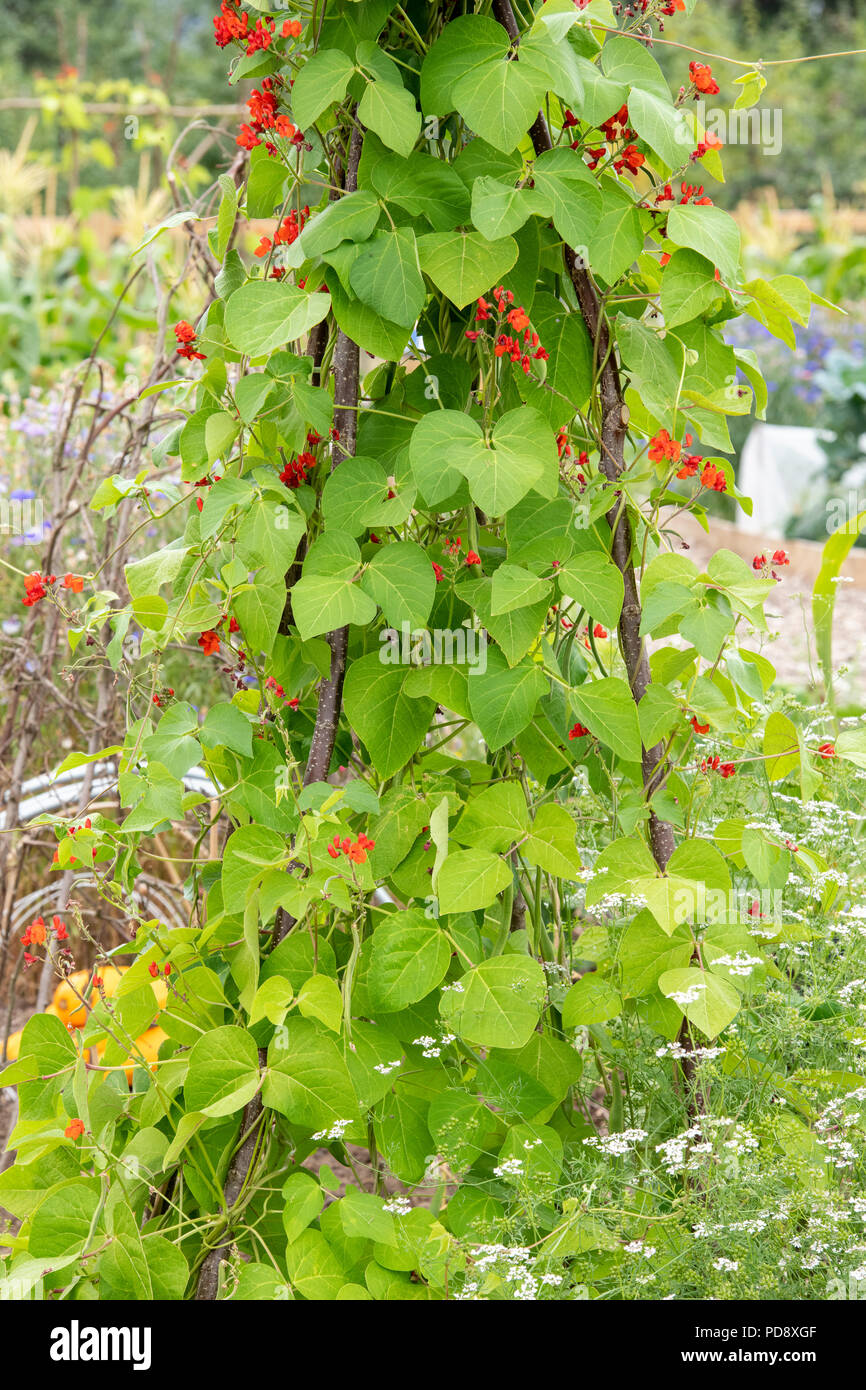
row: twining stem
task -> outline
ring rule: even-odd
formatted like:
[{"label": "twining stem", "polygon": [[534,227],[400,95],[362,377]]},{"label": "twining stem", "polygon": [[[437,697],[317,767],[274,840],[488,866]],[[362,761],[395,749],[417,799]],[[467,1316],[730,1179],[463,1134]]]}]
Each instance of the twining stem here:
[{"label": "twining stem", "polygon": [[[228,1223],[223,1238],[207,1255],[201,1266],[195,1296],[196,1301],[215,1301],[218,1296],[221,1264],[228,1258],[234,1238],[231,1225],[231,1212],[243,1190],[258,1145],[263,1108],[261,1093],[257,1093],[244,1109],[241,1132],[244,1137],[231,1162],[224,1187],[224,1203],[228,1218]],[[265,1049],[259,1049],[259,1063],[262,1068],[266,1065],[267,1054]]]},{"label": "twining stem", "polygon": [[[602,417],[600,469],[613,484],[625,468],[624,452],[629,413],[625,404],[616,356],[612,349],[609,329],[591,274],[579,263],[573,248],[563,247],[565,262],[587,330],[595,347],[595,360],[602,364],[599,375]],[[633,558],[633,535],[628,513],[618,500],[606,515],[612,534],[611,554],[624,579],[624,601],[619,624],[620,644],[634,701],[638,706],[651,681],[647,651],[640,633],[642,615]],[[690,1121],[697,1117],[704,1107],[696,1072],[693,1037],[685,1017],[677,1039],[685,1054],[680,1063]],[[649,834],[651,851],[658,868],[664,873],[674,850],[673,826],[659,818],[650,805]],[[665,784],[665,750],[661,743],[650,749],[642,749],[643,786],[648,799]],[[514,46],[519,43],[519,32],[510,0],[493,0],[492,14],[505,29]],[[540,111],[529,131],[536,156],[553,148],[545,115]]]},{"label": "twining stem", "polygon": [[[584,321],[595,348],[597,362],[601,363],[599,382],[602,416],[600,468],[609,481],[615,484],[625,467],[624,450],[629,414],[623,394],[616,357],[612,349],[609,330],[593,280],[570,247],[564,245],[564,259]],[[619,508],[619,497],[606,516],[612,533],[612,557],[624,579],[624,602],[619,624],[620,644],[635,704],[639,704],[650,682],[648,654],[640,633],[641,609],[634,566],[632,559],[633,539],[631,524],[625,508]],[[652,852],[659,869],[664,871],[674,849],[673,828],[650,808],[649,833]],[[665,784],[662,744],[642,753],[643,784],[648,799]],[[510,0],[493,0],[493,15],[504,28],[515,46],[519,41],[519,31]],[[543,112],[539,112],[529,131],[536,156],[553,149],[549,128]]]},{"label": "twining stem", "polygon": [[[229,1256],[233,1242],[231,1215],[234,1206],[244,1189],[258,1152],[261,1127],[265,1120],[261,1096],[258,1092],[244,1108],[240,1132],[243,1137],[230,1163],[224,1190],[224,1204],[228,1219],[226,1229],[219,1243],[207,1255],[200,1269],[195,1301],[214,1301],[218,1298],[221,1265]],[[333,753],[340,714],[348,644],[348,626],[328,633],[331,656],[329,676],[319,687],[316,721],[303,784],[326,779]],[[335,401],[334,421],[335,439],[332,455],[332,469],[355,452],[359,385],[359,347],[340,329],[334,353]],[[363,130],[353,121],[345,172],[344,191],[348,194],[357,190],[357,172],[362,150]],[[272,944],[277,944],[294,925],[294,920],[285,909],[279,908]],[[263,1069],[267,1063],[267,1051],[259,1049],[259,1065]],[[322,357],[316,358],[314,345],[314,367],[318,373]]]},{"label": "twining stem", "polygon": [[[348,647],[348,625],[328,633],[327,639],[331,654],[329,675],[319,686],[316,720],[303,781],[305,786],[327,778],[335,744],[341,709]],[[360,359],[359,345],[339,329],[333,359],[335,390],[334,429],[335,436],[332,454],[332,472],[346,457],[354,455],[356,449]],[[357,190],[357,175],[363,144],[363,129],[353,121],[345,172],[345,193]],[[279,943],[294,924],[294,918],[281,907],[277,913],[273,943]]]}]

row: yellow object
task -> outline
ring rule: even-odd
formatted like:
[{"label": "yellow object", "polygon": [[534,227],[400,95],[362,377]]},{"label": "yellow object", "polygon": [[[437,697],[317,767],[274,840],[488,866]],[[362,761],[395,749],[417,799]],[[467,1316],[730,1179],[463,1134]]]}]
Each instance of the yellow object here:
[{"label": "yellow object", "polygon": [[[137,1039],[136,1047],[138,1052],[150,1066],[151,1072],[156,1070],[157,1058],[160,1045],[169,1036],[162,1028],[155,1026],[149,1029]],[[122,1065],[126,1073],[128,1084],[132,1084],[134,1068],[143,1064],[139,1056],[130,1055]],[[101,1062],[106,1048],[106,1041],[102,1041],[96,1047],[97,1054]]]},{"label": "yellow object", "polygon": [[[23,1030],[19,1030],[10,1034],[7,1042],[6,1061],[11,1062],[17,1060],[20,1053],[20,1046]],[[62,1018],[60,1011],[53,1004],[49,1004],[44,1012]]]},{"label": "yellow object", "polygon": [[162,1010],[166,1007],[168,999],[168,985],[165,977],[158,977],[152,981],[152,985],[156,998],[158,1010]]},{"label": "yellow object", "polygon": [[147,1030],[138,1040],[138,1048],[143,1055],[150,1064],[150,1069],[155,1072],[159,1048],[169,1035],[160,1027],[154,1026]]},{"label": "yellow object", "polygon": [[[53,1004],[62,1021],[75,1028],[83,1028],[87,1020],[88,1010],[78,996],[84,996],[93,971],[82,970],[73,973],[58,985],[53,998]],[[96,976],[101,979],[105,996],[110,999],[115,995],[127,967],[104,966],[96,968]],[[90,991],[89,1000],[91,1009],[100,1001],[100,990],[95,987]]]},{"label": "yellow object", "polygon": [[[58,1017],[68,1030],[85,1027],[89,1010],[81,998],[88,998],[91,1009],[99,1003],[100,991],[96,986],[86,993],[93,974],[91,970],[81,970],[72,973],[57,985],[52,1002],[46,1006],[45,1013]],[[152,1026],[138,1040],[138,1047],[154,1071],[159,1047],[168,1036],[159,1026]],[[102,982],[102,991],[107,999],[116,995],[122,978],[128,967],[103,966],[96,968],[96,975]],[[159,977],[150,981],[154,992],[156,1010],[162,1010],[167,1006],[169,990],[166,978]],[[18,1059],[22,1029],[9,1036],[7,1044],[7,1061],[12,1062]],[[130,1057],[124,1065],[130,1085],[135,1065],[141,1065],[137,1058]],[[101,1061],[106,1045],[104,1041],[95,1048]]]},{"label": "yellow object", "polygon": [[[102,966],[95,966],[95,976],[102,981],[102,990],[107,998],[112,998],[117,992],[123,975],[128,967]],[[94,986],[90,997],[91,1006],[94,1007],[100,998],[100,990]]]},{"label": "yellow object", "polygon": [[53,1006],[63,1022],[74,1027],[83,1027],[86,1021],[87,1009],[78,996],[84,994],[90,977],[90,971],[81,970],[73,973],[56,987],[53,999]]}]

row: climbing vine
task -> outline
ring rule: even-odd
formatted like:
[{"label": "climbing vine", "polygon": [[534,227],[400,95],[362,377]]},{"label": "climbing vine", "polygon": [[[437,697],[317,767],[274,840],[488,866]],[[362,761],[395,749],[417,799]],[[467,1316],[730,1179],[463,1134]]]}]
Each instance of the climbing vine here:
[{"label": "climbing vine", "polygon": [[[704,808],[753,771],[763,789],[788,776],[811,797],[836,746],[812,747],[788,717],[765,712],[776,672],[761,648],[784,553],[752,565],[723,549],[702,570],[680,545],[676,520],[737,492],[727,418],[764,410],[766,391],[754,354],[727,345],[725,324],[746,313],[780,336],[808,321],[813,294],[795,277],[745,280],[737,224],[705,191],[722,177],[722,142],[700,124],[695,99],[720,94],[711,64],[684,55],[679,93],[672,95],[651,43],[692,0],[611,7],[607,0],[483,4],[324,0],[289,17],[224,0],[213,26],[234,82],[253,81],[235,172],[223,174],[206,248],[217,269],[209,303],[173,328],[171,398],[184,419],[153,442],[151,467],[102,482],[91,505],[108,516],[132,505],[178,523],[174,540],[126,564],[126,595],[100,590],[100,575],[26,578],[29,607],[82,595],[69,643],[88,643],[129,692],[124,743],[65,760],[117,756],[121,814],[56,824],[56,868],[90,861],[101,892],[131,915],[135,957],[115,986],[76,976],[65,924],[29,928],[29,959],[52,949],[80,1004],[80,1018],[36,1014],[4,1079],[21,1095],[17,1161],[0,1179],[0,1199],[20,1220],[7,1277],[43,1277],[72,1297],[382,1299],[514,1296],[496,1252],[520,1245],[520,1296],[572,1297],[592,1273],[604,1280],[628,1240],[665,1229],[671,1134],[704,1135],[707,1165],[737,1124],[715,1120],[703,1063],[724,1048],[729,1076],[758,1075],[765,1064],[738,1044],[735,1022],[770,976],[785,927],[765,901],[794,874],[833,897],[820,853],[752,825],[747,806],[710,818]],[[183,821],[195,827],[196,852],[183,861],[188,925],[170,927],[134,908],[141,845]],[[597,1152],[645,1154],[620,1224],[604,1217],[579,1175]],[[211,664],[223,694],[202,711],[164,673],[167,654],[184,642]],[[642,1037],[670,1097],[662,1108],[628,1070],[621,1036]],[[758,101],[766,78],[750,67],[738,96]],[[137,1041],[158,1015],[162,1036],[149,1052]],[[198,767],[213,785],[209,798],[183,780]]]}]

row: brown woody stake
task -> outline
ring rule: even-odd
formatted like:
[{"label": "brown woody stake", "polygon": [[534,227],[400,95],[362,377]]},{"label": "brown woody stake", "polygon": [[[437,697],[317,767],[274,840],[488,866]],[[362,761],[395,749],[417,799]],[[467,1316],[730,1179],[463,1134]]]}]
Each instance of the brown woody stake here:
[{"label": "brown woody stake", "polygon": [[[610,482],[615,483],[624,469],[624,448],[629,415],[624,399],[616,357],[611,347],[609,330],[591,275],[580,265],[573,249],[565,245],[564,257],[581,313],[593,344],[597,361],[603,364],[599,377],[602,411],[600,468]],[[633,540],[631,525],[625,509],[620,510],[618,501],[606,515],[612,532],[612,557],[624,578],[624,602],[619,624],[620,643],[635,704],[639,704],[650,682],[649,664],[645,644],[640,634],[641,608],[632,556]],[[652,852],[657,865],[663,872],[674,849],[673,827],[661,820],[651,808],[649,829]],[[644,787],[648,798],[664,784],[663,745],[658,743],[653,749],[643,749],[642,765]],[[519,43],[519,32],[510,0],[494,0],[493,13],[515,46]],[[540,111],[529,132],[536,155],[552,149],[550,133],[544,114]]]},{"label": "brown woody stake", "polygon": [[[233,1245],[232,1212],[243,1192],[256,1155],[264,1112],[259,1091],[244,1109],[241,1125],[241,1141],[230,1163],[224,1189],[224,1203],[227,1225],[218,1245],[209,1251],[200,1269],[196,1291],[196,1301],[215,1301],[219,1295],[221,1265],[229,1256]],[[319,688],[316,722],[303,784],[326,779],[333,753],[341,709],[348,643],[348,627],[329,632],[327,639],[331,651],[330,672]],[[334,355],[335,399],[334,428],[337,433],[332,452],[332,469],[355,452],[359,387],[359,347],[339,330]],[[363,138],[362,128],[355,121],[350,139],[344,187],[346,193],[355,191]],[[277,914],[274,944],[280,941],[294,924],[294,919],[281,907]],[[259,1049],[259,1065],[263,1068],[267,1062],[266,1050]]]}]

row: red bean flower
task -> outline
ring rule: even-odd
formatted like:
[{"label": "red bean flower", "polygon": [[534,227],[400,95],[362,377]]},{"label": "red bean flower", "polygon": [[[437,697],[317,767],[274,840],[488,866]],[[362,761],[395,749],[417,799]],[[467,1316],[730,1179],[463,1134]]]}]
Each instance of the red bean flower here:
[{"label": "red bean flower", "polygon": [[690,78],[697,91],[710,95],[718,94],[720,90],[718,83],[712,78],[712,68],[708,65],[694,61],[689,64]]},{"label": "red bean flower", "polygon": [[195,329],[186,321],[181,321],[174,326],[174,332],[178,343],[177,354],[187,360],[204,360],[206,355],[196,350],[197,335]]},{"label": "red bean flower", "polygon": [[700,480],[703,487],[723,493],[726,491],[727,484],[725,474],[723,470],[708,462],[704,466],[702,471]]},{"label": "red bean flower", "polygon": [[368,852],[375,848],[375,842],[368,837],[361,831],[354,842],[350,837],[341,837],[338,833],[334,836],[333,840],[327,847],[328,854],[333,859],[338,859],[341,853],[349,858],[351,862],[362,864],[366,862]]},{"label": "red bean flower", "polygon": [[54,577],[43,576],[38,570],[25,577],[24,583],[25,593],[22,602],[24,606],[33,606],[47,596],[48,590],[46,586]]},{"label": "red bean flower", "polygon": [[660,462],[666,459],[676,463],[680,460],[682,445],[672,438],[666,429],[662,429],[650,440],[649,459],[653,462]]}]

